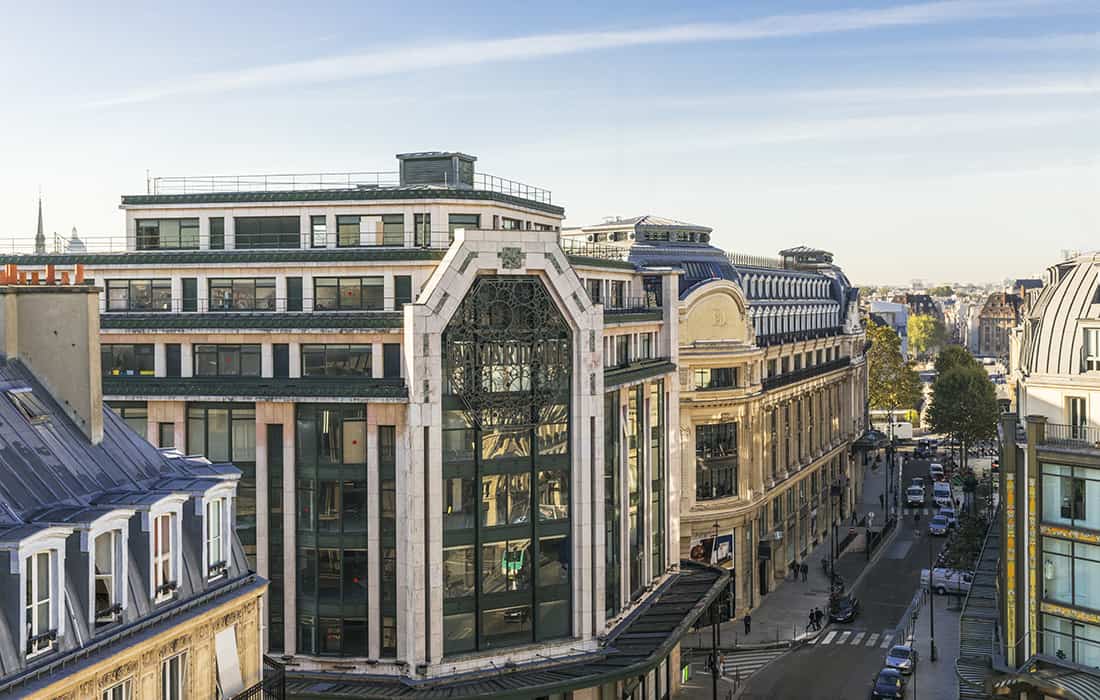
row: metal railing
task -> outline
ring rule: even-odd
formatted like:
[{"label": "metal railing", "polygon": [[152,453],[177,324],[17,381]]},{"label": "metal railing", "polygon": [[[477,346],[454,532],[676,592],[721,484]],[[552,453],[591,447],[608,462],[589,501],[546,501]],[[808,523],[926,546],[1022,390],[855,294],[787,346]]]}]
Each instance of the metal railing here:
[{"label": "metal railing", "polygon": [[[226,193],[372,189],[402,187],[399,171],[353,171],[349,172],[181,176],[166,176],[149,178],[147,190],[149,195],[176,195]],[[551,203],[552,195],[549,190],[506,178],[483,173],[474,173],[472,189],[498,193],[547,204]],[[441,187],[461,188],[461,185],[439,183]]]},{"label": "metal railing", "polygon": [[604,312],[610,314],[622,314],[658,310],[661,308],[659,296],[654,294],[636,297],[626,297],[618,299],[608,298],[604,300]]},{"label": "metal railing", "polygon": [[127,308],[109,307],[103,310],[103,315],[150,314],[191,314],[262,315],[276,313],[311,313],[315,312],[336,313],[346,312],[359,313],[399,312],[404,303],[411,303],[411,300],[396,302],[393,310],[385,309],[381,299],[377,299],[377,304],[369,304],[365,302],[357,307],[339,306],[329,306],[331,300],[318,301],[312,296],[289,298],[273,298],[217,300],[186,298],[174,298],[147,304],[131,303]]},{"label": "metal railing", "polygon": [[561,239],[560,244],[564,252],[569,255],[609,260],[626,261],[630,248],[604,244],[598,244],[566,237]]},{"label": "metal railing", "polygon": [[850,365],[850,358],[842,357],[830,361],[769,377],[763,379],[762,385],[765,390],[770,390],[808,379],[833,371],[844,368]]},{"label": "metal railing", "polygon": [[1082,448],[1095,448],[1100,449],[1100,428],[1081,425],[1071,425],[1047,423],[1045,426],[1043,444]]},{"label": "metal railing", "polygon": [[730,263],[735,266],[742,266],[775,269],[785,269],[783,259],[766,256],[762,256],[733,252],[725,252],[726,256]]},{"label": "metal railing", "polygon": [[818,329],[759,334],[756,338],[757,345],[761,347],[767,347],[786,343],[797,342],[841,335],[843,331],[843,326],[832,326]]},{"label": "metal railing", "polygon": [[286,693],[286,681],[285,666],[264,655],[263,659],[262,680],[256,684],[246,689],[234,696],[232,700],[284,700]]}]

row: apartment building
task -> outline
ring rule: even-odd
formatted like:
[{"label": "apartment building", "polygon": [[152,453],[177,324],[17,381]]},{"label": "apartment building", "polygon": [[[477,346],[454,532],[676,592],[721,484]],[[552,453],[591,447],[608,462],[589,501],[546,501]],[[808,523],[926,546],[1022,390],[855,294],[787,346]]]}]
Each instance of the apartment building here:
[{"label": "apartment building", "polygon": [[280,691],[278,672],[262,682],[261,609],[266,582],[251,571],[234,528],[241,472],[225,460],[213,461],[155,448],[103,405],[100,389],[98,289],[81,283],[79,268],[30,276],[9,264],[0,274],[0,487],[0,595],[0,697],[124,700],[231,697],[250,692],[255,697]]},{"label": "apartment building", "polygon": [[122,197],[126,236],[122,252],[96,252],[96,240],[84,238],[89,253],[17,256],[22,266],[45,273],[48,265],[83,264],[101,293],[103,395],[122,418],[155,445],[233,462],[243,473],[236,491],[237,528],[247,563],[271,581],[264,608],[264,648],[287,664],[288,691],[295,697],[668,697],[679,682],[678,639],[726,585],[725,572],[678,558],[678,317],[678,271],[561,247],[558,234],[564,211],[546,190],[478,172],[467,153],[399,154],[397,172],[153,179],[147,193]]},{"label": "apartment building", "polygon": [[978,320],[978,355],[988,357],[1007,358],[1009,354],[1009,339],[1014,328],[1019,324],[1021,317],[1022,299],[1014,293],[997,292],[988,296],[980,312]]},{"label": "apartment building", "polygon": [[710,228],[656,216],[641,216],[563,231],[563,241],[582,241],[640,266],[678,269],[679,417],[680,443],[679,556],[721,565],[732,572],[726,614],[741,614],[752,609],[786,571],[829,535],[829,523],[843,522],[860,493],[861,482],[851,448],[866,426],[865,335],[859,320],[858,294],[828,252],[804,247],[782,251],[779,258],[727,254],[709,244]]}]

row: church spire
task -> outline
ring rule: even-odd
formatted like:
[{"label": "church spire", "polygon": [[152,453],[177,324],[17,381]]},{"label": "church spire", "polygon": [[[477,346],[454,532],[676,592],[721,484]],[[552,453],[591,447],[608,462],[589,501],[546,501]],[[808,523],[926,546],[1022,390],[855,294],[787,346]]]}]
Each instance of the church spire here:
[{"label": "church spire", "polygon": [[42,203],[41,193],[38,200],[38,215],[37,232],[35,238],[35,254],[44,254],[46,250],[43,222]]}]

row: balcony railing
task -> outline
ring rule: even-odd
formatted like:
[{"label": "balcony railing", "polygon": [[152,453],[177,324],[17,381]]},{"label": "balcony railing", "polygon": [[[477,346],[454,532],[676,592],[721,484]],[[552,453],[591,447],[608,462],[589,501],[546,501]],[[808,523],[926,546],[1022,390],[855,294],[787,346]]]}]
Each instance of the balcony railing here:
[{"label": "balcony railing", "polygon": [[629,247],[620,247],[612,245],[592,243],[567,237],[561,239],[560,243],[563,250],[567,255],[595,258],[599,259],[625,261],[629,252]]},{"label": "balcony railing", "polygon": [[604,301],[604,310],[605,314],[625,314],[661,310],[660,299],[656,294],[636,297],[626,297],[618,299],[613,299],[609,298]]},{"label": "balcony railing", "polygon": [[[380,313],[388,310],[379,305],[373,305],[365,302],[356,307],[333,305],[331,300],[317,301],[312,297],[305,296],[291,299],[279,298],[242,299],[230,300],[187,299],[175,298],[140,304],[132,303],[126,308],[108,307],[103,314],[158,314],[189,313],[234,314],[310,313],[316,312],[335,313]],[[395,304],[395,311],[400,311],[404,304]]]},{"label": "balcony railing", "polygon": [[835,336],[842,334],[843,329],[840,325],[818,329],[762,334],[758,334],[756,338],[757,346],[766,347]]},{"label": "balcony railing", "polygon": [[730,263],[735,266],[742,266],[775,269],[784,269],[783,259],[732,252],[726,252],[726,256]]},{"label": "balcony railing", "polygon": [[842,357],[830,361],[781,374],[763,379],[762,383],[764,390],[771,390],[821,375],[833,371],[850,366],[850,358]]},{"label": "balcony railing", "polygon": [[[398,171],[361,171],[357,172],[222,175],[154,177],[149,180],[148,193],[152,195],[177,195],[223,193],[312,191],[323,190],[345,190],[401,187],[402,183]],[[485,173],[474,173],[472,189],[499,193],[547,204],[551,203],[551,192],[545,189]]]},{"label": "balcony railing", "polygon": [[260,682],[246,689],[234,696],[232,700],[285,700],[285,667],[265,656],[262,671],[264,676]]},{"label": "balcony railing", "polygon": [[1044,431],[1044,444],[1080,448],[1095,448],[1100,449],[1100,427],[1095,427],[1079,425],[1069,425],[1046,423]]}]

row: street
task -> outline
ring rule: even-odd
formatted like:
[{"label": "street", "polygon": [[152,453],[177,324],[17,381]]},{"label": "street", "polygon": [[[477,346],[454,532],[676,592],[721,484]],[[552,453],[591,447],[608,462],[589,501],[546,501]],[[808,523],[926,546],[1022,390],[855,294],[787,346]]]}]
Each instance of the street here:
[{"label": "street", "polygon": [[[927,533],[927,525],[935,510],[930,491],[917,528],[914,524],[913,509],[904,508],[898,532],[878,561],[868,569],[854,590],[863,610],[852,624],[832,624],[813,644],[792,652],[781,660],[765,667],[750,678],[741,697],[745,699],[795,699],[843,700],[868,697],[872,678],[882,667],[885,653],[894,641],[895,630],[918,589],[921,568],[929,568],[930,552],[933,559],[944,545],[944,538],[932,538]],[[904,466],[900,489],[902,493],[913,477],[920,476],[928,482],[928,460],[912,460]],[[929,659],[921,659],[918,668],[923,671],[931,665]],[[951,656],[942,656],[936,665],[951,664]]]}]

